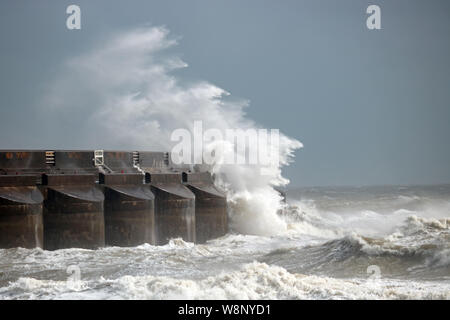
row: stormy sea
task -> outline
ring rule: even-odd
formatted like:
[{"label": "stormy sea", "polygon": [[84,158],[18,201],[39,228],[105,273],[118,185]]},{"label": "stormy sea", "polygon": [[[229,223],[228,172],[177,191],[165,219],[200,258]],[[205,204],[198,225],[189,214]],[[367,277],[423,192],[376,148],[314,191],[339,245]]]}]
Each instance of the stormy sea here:
[{"label": "stormy sea", "polygon": [[173,239],[165,246],[155,246],[145,244],[132,248],[108,247],[96,250],[70,249],[51,251],[17,248],[0,250],[0,299],[307,299],[450,299],[450,185],[426,186],[334,187],[287,189],[287,205],[276,215],[287,224],[283,232],[270,236],[246,235],[232,231],[223,237],[201,244],[188,243],[180,239]]},{"label": "stormy sea", "polygon": [[[300,141],[280,133],[278,144],[253,143],[269,154],[269,165],[224,164],[219,157],[201,170],[210,171],[215,177],[215,185],[226,192],[230,227],[227,235],[203,244],[196,244],[174,239],[164,246],[145,244],[135,247],[108,247],[92,250],[74,248],[54,251],[17,248],[0,250],[0,299],[446,299],[450,298],[450,186],[305,188],[295,189],[288,185],[301,185],[301,180],[290,183],[282,174],[282,169],[293,161],[295,151],[303,146]],[[50,112],[62,120],[52,124],[52,138],[57,132],[72,131],[71,148],[91,149],[96,145],[108,150],[138,150],[171,151],[174,145],[173,133],[182,128],[195,133],[195,123],[201,123],[203,130],[211,129],[218,133],[233,130],[258,130],[262,127],[247,115],[248,101],[231,97],[228,92],[207,81],[185,79],[179,75],[180,70],[188,66],[173,51],[179,40],[164,27],[146,27],[118,33],[93,43],[92,48],[75,53],[54,70],[55,78],[47,83],[45,93],[39,98],[41,115]],[[244,160],[250,148],[235,149],[229,140],[204,140],[203,151]],[[70,122],[74,113],[86,115],[83,124]],[[286,190],[286,202],[273,187]],[[274,108],[284,105],[282,100]]]}]

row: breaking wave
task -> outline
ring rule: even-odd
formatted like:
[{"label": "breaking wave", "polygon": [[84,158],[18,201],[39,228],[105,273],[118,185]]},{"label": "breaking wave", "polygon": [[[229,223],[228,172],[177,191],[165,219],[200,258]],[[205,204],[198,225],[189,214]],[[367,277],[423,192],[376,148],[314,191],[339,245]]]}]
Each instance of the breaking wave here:
[{"label": "breaking wave", "polygon": [[[0,298],[5,299],[450,299],[449,231],[449,218],[437,219],[425,218],[414,215],[407,216],[396,228],[395,232],[376,237],[370,237],[343,229],[338,232],[332,232],[332,224],[319,214],[313,217],[297,208],[297,212],[291,215],[289,224],[296,225],[301,232],[295,232],[291,229],[278,236],[264,236],[229,234],[201,245],[186,242],[181,239],[173,239],[165,246],[142,245],[132,248],[110,247],[97,250],[69,249],[50,251],[23,248],[0,250],[0,261],[7,261],[0,275]],[[70,280],[66,270],[75,264],[81,271],[80,280]],[[370,279],[368,266],[377,266],[380,271],[380,279]],[[361,215],[366,219],[373,219],[372,215]],[[319,233],[322,227],[329,232]]]},{"label": "breaking wave", "polygon": [[[289,224],[289,233],[292,237],[304,239],[306,244],[285,250],[275,250],[259,260],[267,263],[283,265],[290,271],[301,272],[307,272],[313,269],[317,274],[341,277],[351,277],[356,274],[363,275],[367,266],[376,265],[382,269],[384,276],[414,279],[418,278],[427,279],[449,279],[450,271],[450,218],[432,218],[429,211],[415,211],[404,209],[394,210],[390,213],[383,214],[368,210],[340,213],[322,211],[315,206],[314,202],[302,201],[289,206],[284,212],[284,218]],[[433,214],[442,217],[446,212],[438,211]],[[416,215],[421,214],[428,217]]]},{"label": "breaking wave", "polygon": [[[67,60],[61,68],[60,75],[51,83],[43,100],[43,109],[50,110],[62,120],[57,123],[65,124],[58,130],[66,130],[70,123],[71,114],[75,111],[87,115],[83,127],[76,128],[77,135],[71,140],[72,147],[85,148],[125,149],[170,151],[177,142],[170,139],[174,130],[182,128],[194,133],[194,122],[201,121],[203,130],[212,129],[219,130],[223,135],[227,129],[237,130],[260,129],[261,127],[246,116],[247,101],[232,99],[226,91],[206,81],[184,81],[175,75],[176,71],[188,65],[169,51],[178,43],[178,39],[170,35],[168,29],[161,27],[146,27],[117,34],[109,39],[100,41],[91,49]],[[303,145],[298,141],[280,133],[278,149],[268,142],[267,148],[271,159],[279,159],[279,163],[272,163],[268,166],[239,164],[223,164],[220,160],[208,167],[216,176],[216,184],[228,192],[229,208],[232,229],[245,234],[268,235],[277,234],[286,231],[286,223],[275,214],[281,207],[281,196],[271,187],[286,185],[289,181],[281,175],[281,168],[291,162],[294,151]],[[250,146],[238,151],[227,141],[203,141],[204,150],[227,157],[246,159]],[[59,129],[53,126],[53,133]]]},{"label": "breaking wave", "polygon": [[38,280],[30,278],[20,278],[6,288],[0,289],[0,294],[9,293],[3,298],[16,299],[142,299],[450,299],[450,286],[427,282],[415,283],[412,287],[410,282],[395,280],[349,280],[290,273],[283,268],[262,263],[254,262],[245,265],[239,270],[227,273],[223,273],[200,280],[187,280],[168,277],[142,276],[125,276],[112,280],[101,278],[94,281],[81,281],[77,282],[42,280]]}]

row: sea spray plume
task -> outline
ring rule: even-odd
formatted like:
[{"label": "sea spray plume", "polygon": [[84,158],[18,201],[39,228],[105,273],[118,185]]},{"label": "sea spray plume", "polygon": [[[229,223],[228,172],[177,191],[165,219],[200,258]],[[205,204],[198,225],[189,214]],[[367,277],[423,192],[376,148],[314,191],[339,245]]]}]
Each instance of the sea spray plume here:
[{"label": "sea spray plume", "polygon": [[[204,129],[214,128],[223,132],[227,129],[259,129],[257,125],[245,115],[246,101],[225,99],[230,93],[207,82],[186,83],[179,80],[173,75],[174,70],[188,66],[177,57],[170,56],[165,50],[177,44],[177,39],[170,36],[168,30],[162,27],[151,27],[138,29],[117,35],[89,51],[66,62],[63,75],[54,81],[45,100],[47,106],[53,106],[64,115],[74,109],[88,114],[84,130],[86,136],[80,136],[81,141],[73,141],[74,144],[85,148],[97,146],[114,149],[133,148],[139,150],[171,150],[175,143],[170,139],[172,131],[184,127],[192,132],[195,121],[201,121]],[[213,163],[209,169],[217,176],[216,183],[227,191],[229,201],[232,227],[235,231],[248,234],[269,235],[286,230],[286,223],[276,214],[281,206],[281,196],[271,187],[286,185],[289,181],[281,176],[281,166],[286,165],[291,161],[294,150],[302,146],[300,142],[280,134],[279,148],[275,152],[279,152],[279,163],[265,167],[265,174],[261,176],[261,166]],[[214,141],[205,145],[206,149],[223,152],[236,152],[223,141]],[[70,102],[76,100],[76,105]]]}]

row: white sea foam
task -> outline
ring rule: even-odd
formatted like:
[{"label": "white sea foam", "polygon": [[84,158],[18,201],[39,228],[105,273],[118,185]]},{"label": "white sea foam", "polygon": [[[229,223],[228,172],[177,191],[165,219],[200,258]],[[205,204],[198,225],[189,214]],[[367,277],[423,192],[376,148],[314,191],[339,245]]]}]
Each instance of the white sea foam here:
[{"label": "white sea foam", "polygon": [[[396,228],[403,231],[379,238],[369,238],[353,232],[343,235],[330,233],[327,237],[315,235],[319,230],[323,218],[310,221],[306,217],[290,223],[315,223],[315,229],[306,237],[304,233],[309,227],[301,229],[297,237],[292,230],[283,235],[269,237],[237,234],[231,234],[201,245],[186,242],[181,239],[172,239],[166,246],[143,245],[132,248],[110,247],[98,250],[68,249],[53,251],[46,251],[39,249],[16,249],[0,250],[0,258],[11,266],[2,270],[5,274],[13,273],[0,290],[0,298],[5,299],[450,299],[450,280],[448,276],[449,260],[448,241],[441,236],[448,236],[448,219],[426,219],[412,215]],[[380,266],[383,278],[377,280],[367,280],[366,267],[374,263]],[[81,271],[81,281],[67,281],[66,268],[71,265],[78,265]],[[400,279],[391,276],[399,273]]]},{"label": "white sea foam", "polygon": [[239,270],[195,281],[166,277],[144,276],[125,276],[112,280],[100,278],[94,281],[85,282],[81,281],[78,285],[65,281],[38,280],[30,278],[21,278],[7,287],[0,289],[0,294],[3,298],[16,299],[30,298],[49,299],[176,299],[450,299],[450,283],[415,282],[392,280],[373,280],[357,279],[349,280],[289,273],[284,269],[280,267],[254,262],[245,265]]}]

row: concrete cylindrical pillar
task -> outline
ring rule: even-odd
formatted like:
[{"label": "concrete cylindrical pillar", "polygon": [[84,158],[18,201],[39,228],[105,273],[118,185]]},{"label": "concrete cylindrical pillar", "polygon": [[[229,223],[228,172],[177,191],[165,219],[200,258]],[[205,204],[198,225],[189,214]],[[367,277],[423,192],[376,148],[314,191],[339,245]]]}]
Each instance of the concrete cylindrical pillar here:
[{"label": "concrete cylindrical pillar", "polygon": [[195,214],[196,238],[198,243],[203,243],[208,240],[224,236],[228,231],[227,200],[225,194],[221,192],[214,186],[210,172],[194,173],[189,173],[183,172],[183,181],[186,185],[195,195]]},{"label": "concrete cylindrical pillar", "polygon": [[181,183],[182,178],[180,173],[146,173],[146,180],[150,183],[152,191],[155,196],[155,218],[156,226],[157,244],[166,244],[172,238],[181,237],[184,241],[196,242],[195,227],[195,196],[190,190]]},{"label": "concrete cylindrical pillar", "polygon": [[53,250],[72,247],[92,249],[104,246],[105,242],[104,225],[104,195],[95,184],[95,175],[91,174],[70,175],[62,174],[46,174],[41,178],[45,186],[44,215],[44,248],[48,250]]},{"label": "concrete cylindrical pillar", "polygon": [[41,193],[35,186],[37,177],[34,175],[11,176],[7,175],[0,175],[0,248],[22,247],[27,248],[43,247],[43,197]]},{"label": "concrete cylindrical pillar", "polygon": [[102,174],[101,172],[99,182],[104,186],[105,204],[105,241],[106,245],[115,246],[135,246],[145,243],[156,244],[155,228],[154,205],[155,197],[149,188],[143,184],[145,177],[141,174]]}]

